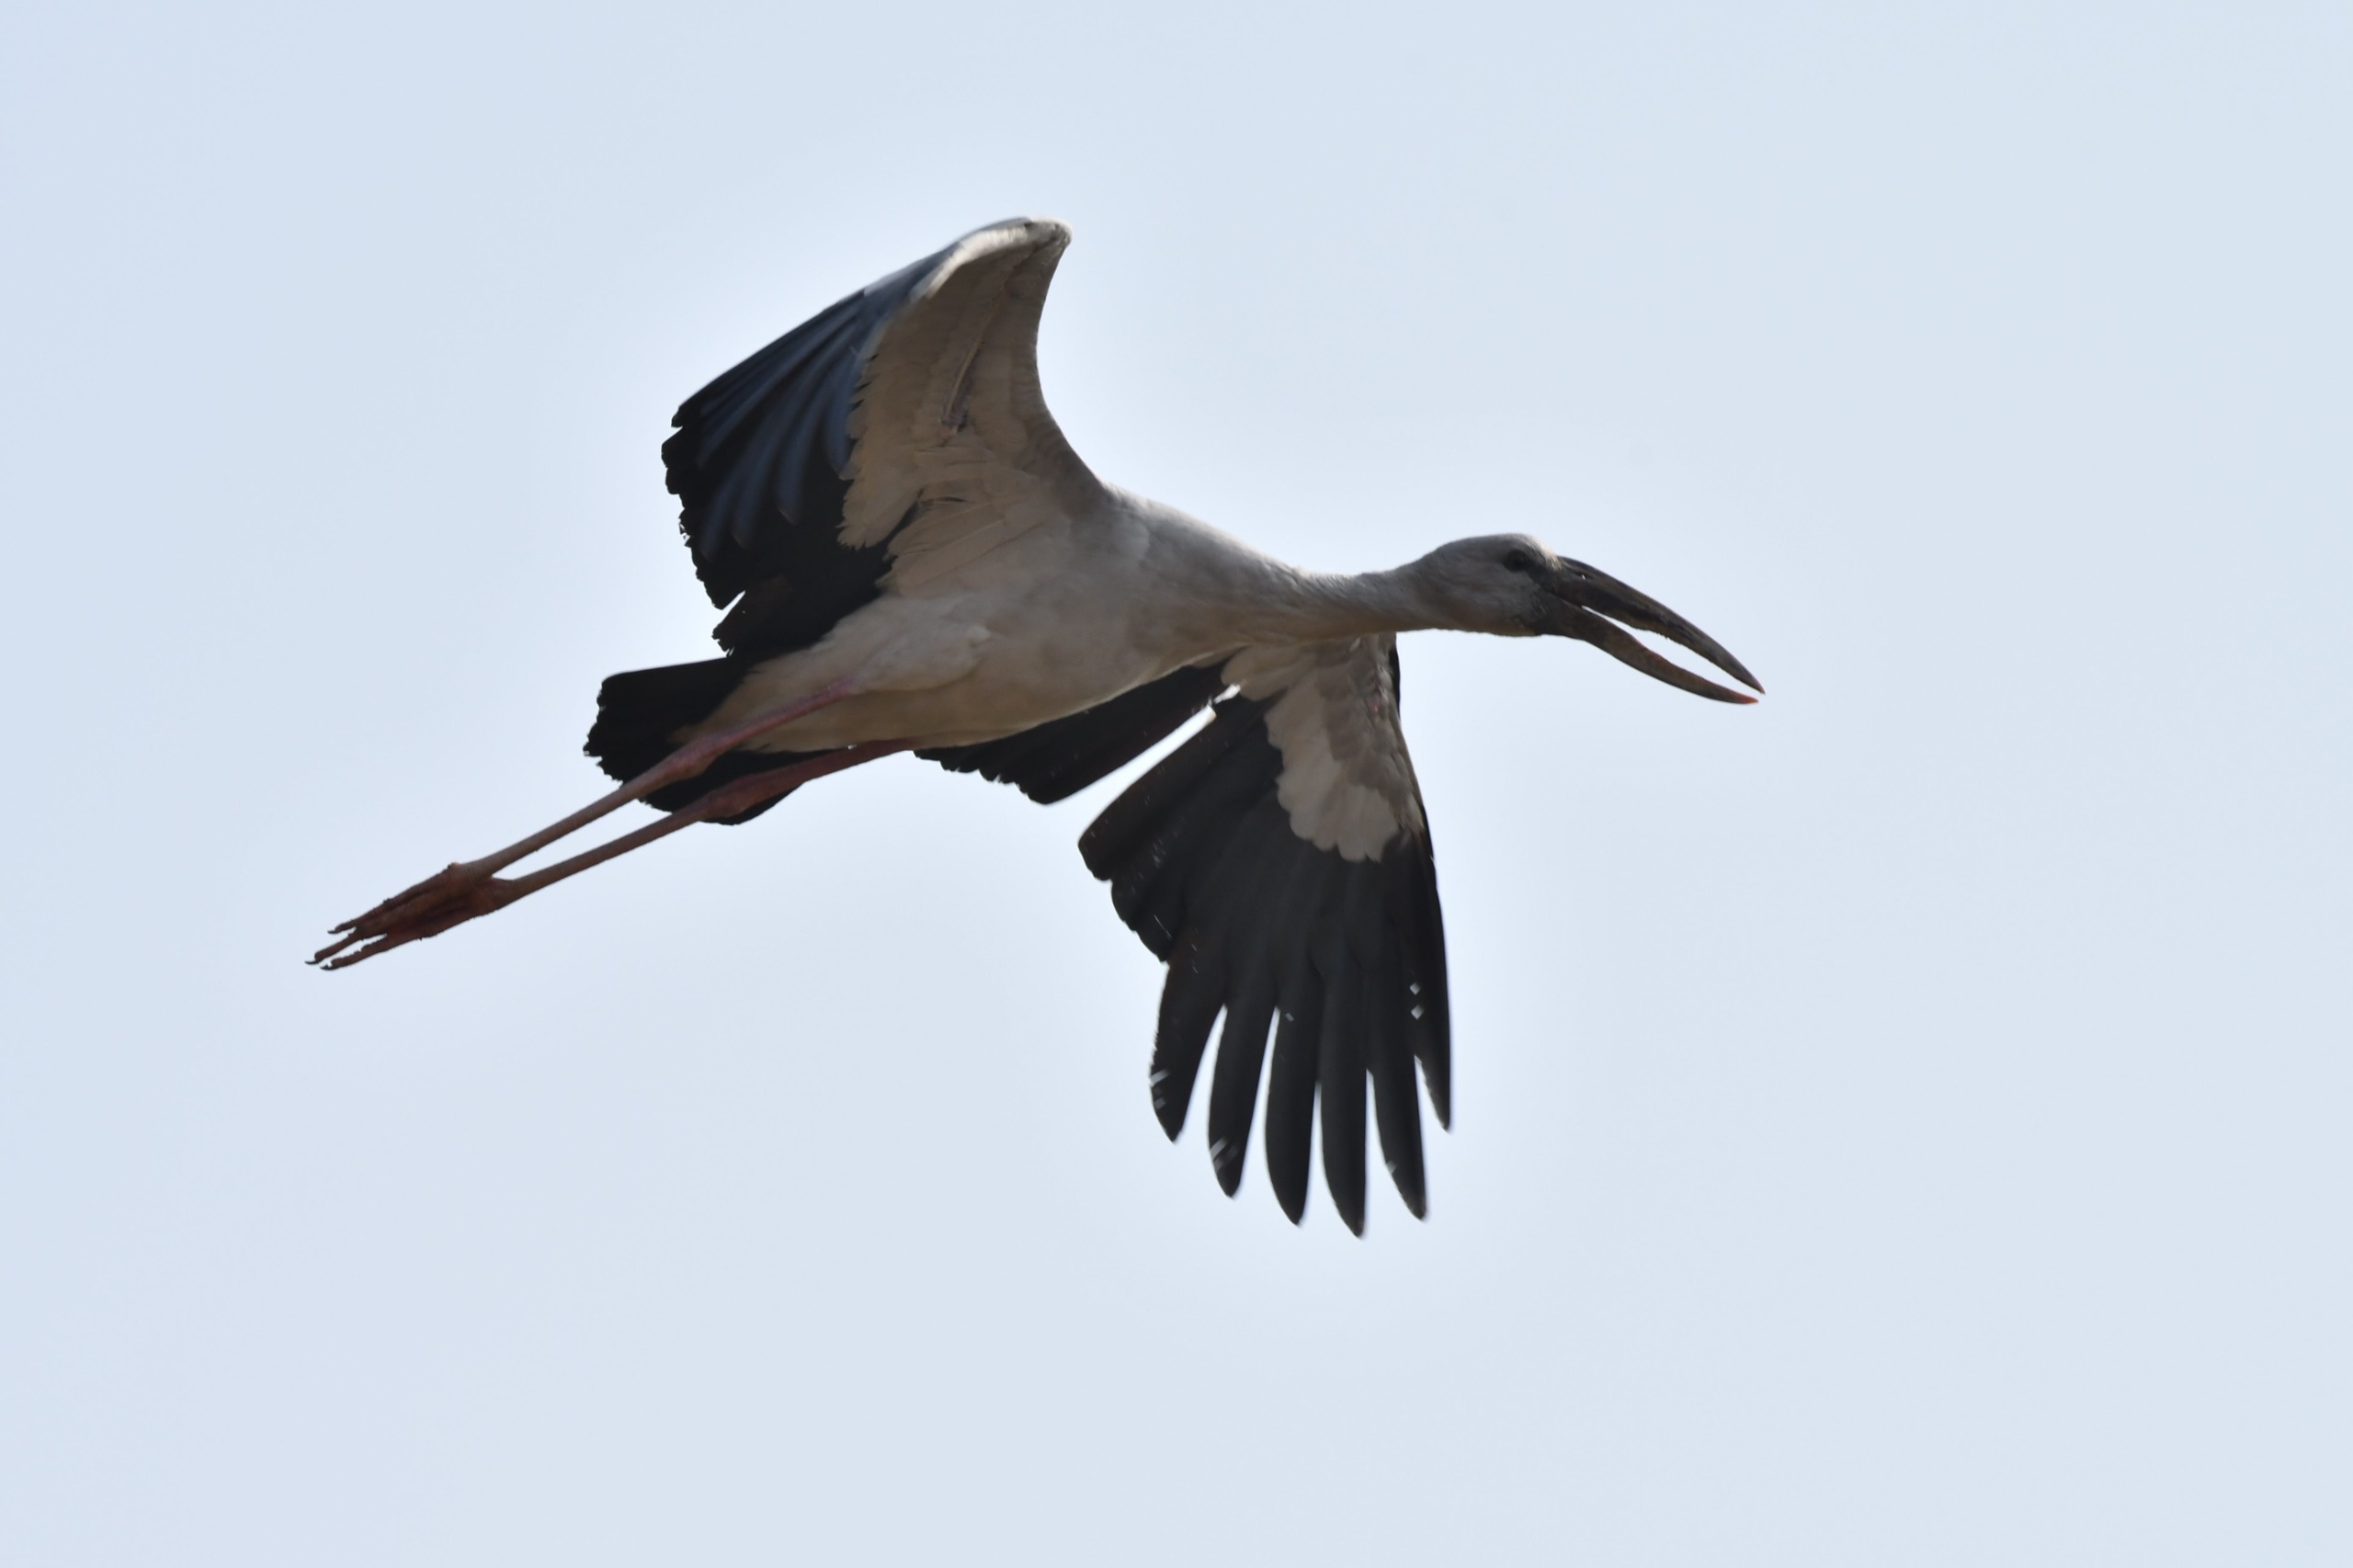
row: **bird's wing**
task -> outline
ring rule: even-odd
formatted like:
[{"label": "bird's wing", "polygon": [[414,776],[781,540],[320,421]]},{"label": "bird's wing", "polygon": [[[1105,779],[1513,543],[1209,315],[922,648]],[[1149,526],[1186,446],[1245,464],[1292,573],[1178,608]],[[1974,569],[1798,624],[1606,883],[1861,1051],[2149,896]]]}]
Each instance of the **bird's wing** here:
[{"label": "bird's wing", "polygon": [[1218,703],[1211,722],[1140,778],[1094,822],[1080,842],[1089,869],[1110,884],[1118,912],[1167,966],[1151,1074],[1155,1109],[1172,1139],[1181,1128],[1213,1023],[1224,1016],[1209,1103],[1209,1140],[1218,1179],[1230,1194],[1239,1182],[1270,1022],[1275,1055],[1267,1079],[1265,1143],[1269,1177],[1284,1210],[1297,1221],[1306,1201],[1312,1112],[1321,1099],[1325,1181],[1344,1222],[1361,1230],[1365,1198],[1365,1080],[1370,1075],[1381,1148],[1399,1191],[1416,1216],[1426,1210],[1415,1061],[1441,1126],[1449,1115],[1449,1032],[1443,933],[1430,836],[1400,723],[1394,639],[1383,636],[1293,649],[1248,651],[1228,661],[1222,675],[1236,690]]},{"label": "bird's wing", "polygon": [[1009,783],[1040,804],[1061,801],[1136,759],[1210,704],[1227,686],[1223,674],[1217,668],[1186,667],[1136,687],[1097,706],[994,741],[975,744],[919,750],[916,755],[957,772],[976,773],[992,781]]},{"label": "bird's wing", "polygon": [[808,645],[883,590],[886,577],[907,592],[1052,517],[1081,510],[1102,491],[1051,420],[1040,390],[1034,346],[1040,310],[1070,231],[1052,221],[1017,220],[984,228],[835,303],[709,383],[682,404],[662,454],[698,572],[715,606],[734,606],[717,632],[728,651],[763,656]]}]

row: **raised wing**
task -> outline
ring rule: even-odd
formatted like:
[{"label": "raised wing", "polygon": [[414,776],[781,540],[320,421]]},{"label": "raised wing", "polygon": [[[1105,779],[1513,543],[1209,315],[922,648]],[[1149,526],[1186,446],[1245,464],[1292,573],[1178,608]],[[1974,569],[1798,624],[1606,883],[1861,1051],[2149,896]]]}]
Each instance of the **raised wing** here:
[{"label": "raised wing", "polygon": [[1034,341],[1048,287],[1070,232],[1052,221],[1018,220],[988,227],[835,303],[710,382],[681,404],[663,451],[669,488],[682,499],[680,527],[713,605],[733,606],[716,633],[728,651],[762,658],[814,643],[846,616],[879,596],[894,568],[909,588],[1061,511],[1075,510],[1100,490],[1053,424],[1039,389]]},{"label": "raised wing", "polygon": [[1227,662],[1222,677],[1235,687],[1203,730],[1148,772],[1097,818],[1080,842],[1089,869],[1109,883],[1120,915],[1167,965],[1151,1075],[1155,1110],[1172,1140],[1181,1129],[1213,1024],[1224,1016],[1209,1102],[1209,1142],[1218,1181],[1232,1195],[1239,1182],[1270,1024],[1275,1031],[1264,1129],[1267,1171],[1279,1203],[1295,1222],[1305,1209],[1313,1108],[1321,1103],[1325,1182],[1343,1221],[1360,1233],[1365,1203],[1365,1083],[1370,1076],[1381,1148],[1401,1197],[1417,1217],[1427,1210],[1415,1061],[1441,1126],[1449,1117],[1449,1034],[1443,932],[1429,834],[1399,722],[1394,641],[1384,636],[1291,650],[1251,650]]}]

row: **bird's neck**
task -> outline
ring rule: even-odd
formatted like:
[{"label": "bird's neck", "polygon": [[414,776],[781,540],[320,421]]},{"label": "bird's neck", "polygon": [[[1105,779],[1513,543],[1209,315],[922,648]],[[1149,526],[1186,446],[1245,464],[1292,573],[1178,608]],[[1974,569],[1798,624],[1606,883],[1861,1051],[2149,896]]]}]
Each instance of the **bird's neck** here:
[{"label": "bird's neck", "polygon": [[1156,511],[1148,517],[1151,549],[1146,558],[1154,578],[1154,641],[1165,644],[1161,651],[1181,662],[1192,662],[1215,652],[1246,646],[1294,645],[1455,625],[1427,586],[1419,562],[1395,569],[1352,574],[1304,571],[1189,518]]},{"label": "bird's neck", "polygon": [[1313,573],[1287,569],[1282,580],[1253,608],[1257,642],[1301,643],[1447,627],[1451,620],[1423,589],[1409,568],[1354,574]]}]

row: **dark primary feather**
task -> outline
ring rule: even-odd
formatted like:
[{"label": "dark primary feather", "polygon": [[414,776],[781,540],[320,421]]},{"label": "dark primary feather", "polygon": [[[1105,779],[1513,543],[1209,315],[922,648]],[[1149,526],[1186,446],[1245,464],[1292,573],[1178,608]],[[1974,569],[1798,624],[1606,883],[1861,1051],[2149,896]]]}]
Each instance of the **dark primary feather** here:
[{"label": "dark primary feather", "polygon": [[1415,1061],[1442,1124],[1448,1119],[1449,1052],[1443,933],[1428,835],[1402,830],[1376,859],[1351,862],[1297,835],[1276,792],[1283,759],[1264,727],[1267,703],[1233,696],[1218,703],[1211,723],[1142,777],[1100,815],[1080,841],[1088,869],[1111,885],[1116,909],[1167,965],[1151,1082],[1155,1109],[1172,1138],[1181,1127],[1217,1017],[1225,1016],[1209,1106],[1213,1167],[1229,1193],[1238,1182],[1269,1024],[1276,1030],[1264,1134],[1269,1179],[1286,1213],[1298,1221],[1306,1202],[1312,1118],[1320,1103],[1326,1186],[1345,1223],[1360,1231],[1364,1218],[1367,1077],[1372,1082],[1373,1121],[1392,1178],[1413,1213],[1426,1209]]},{"label": "dark primary feather", "polygon": [[680,527],[712,604],[722,608],[744,597],[719,630],[722,647],[766,656],[811,645],[844,616],[875,598],[889,563],[886,545],[849,550],[839,541],[850,449],[848,423],[862,364],[881,331],[949,252],[942,250],[837,302],[729,369],[684,402],[673,418],[677,429],[662,449],[669,489],[681,499]]}]

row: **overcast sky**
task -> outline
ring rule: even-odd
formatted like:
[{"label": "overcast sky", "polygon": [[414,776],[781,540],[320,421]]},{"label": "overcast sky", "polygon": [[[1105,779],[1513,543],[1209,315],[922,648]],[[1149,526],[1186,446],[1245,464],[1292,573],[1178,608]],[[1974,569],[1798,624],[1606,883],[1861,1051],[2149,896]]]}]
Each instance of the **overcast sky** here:
[{"label": "overcast sky", "polygon": [[[942,1563],[2320,1564],[2353,1560],[2353,15],[2340,5],[1498,6],[17,6],[0,62],[0,480],[9,832],[0,859],[0,1560],[27,1564]],[[981,222],[1024,211],[1074,223],[1040,347],[1052,406],[1097,472],[1316,568],[1387,566],[1456,535],[1525,528],[1666,600],[1733,648],[1772,693],[1745,711],[1689,699],[1574,643],[1407,638],[1404,710],[1438,846],[1456,1001],[1456,1128],[1433,1139],[1427,1222],[1380,1191],[1358,1241],[1318,1191],[1294,1231],[1253,1157],[1238,1200],[1217,1192],[1199,1130],[1164,1142],[1143,1082],[1159,975],[1073,846],[1116,783],[1054,809],[906,758],[816,785],[748,828],[696,830],[480,925],[333,978],[300,965],[334,919],[574,806],[601,787],[578,748],[606,673],[706,655],[708,625],[656,454],[679,398],[806,314]]]}]

